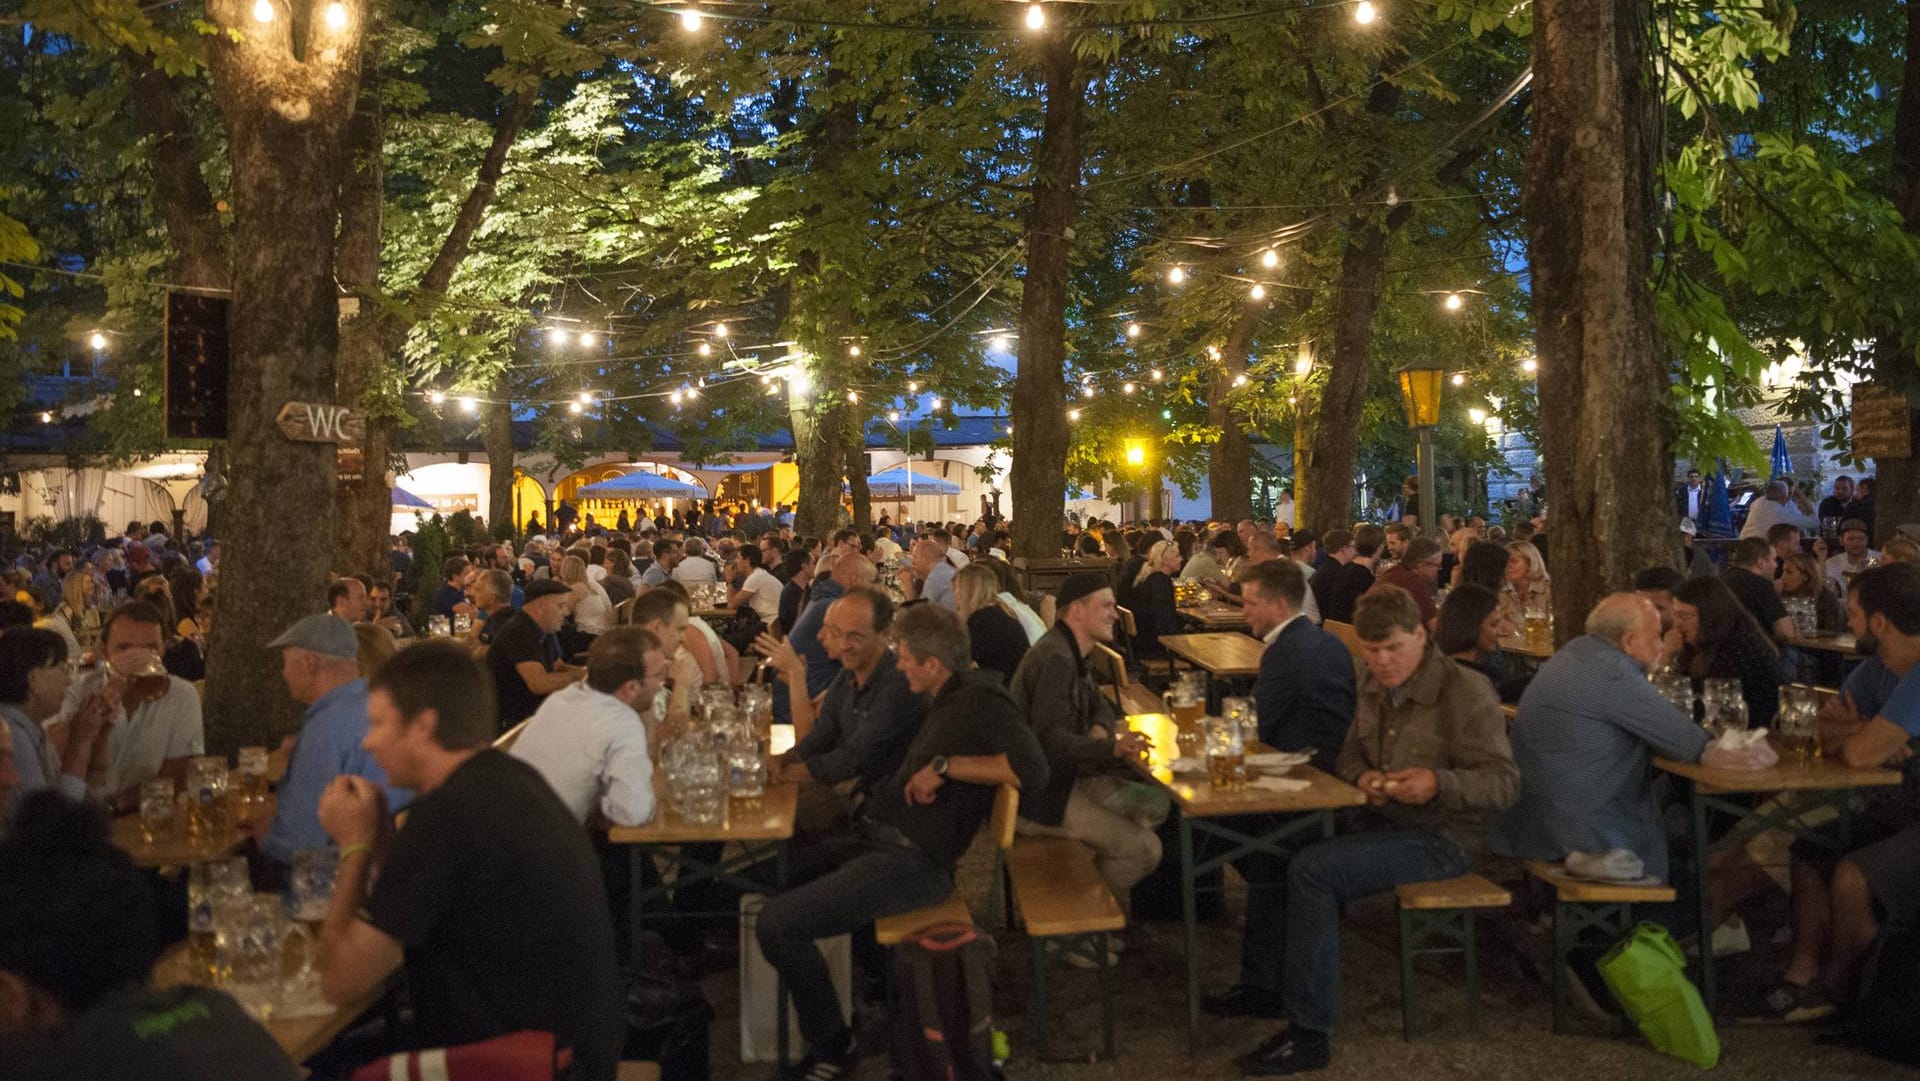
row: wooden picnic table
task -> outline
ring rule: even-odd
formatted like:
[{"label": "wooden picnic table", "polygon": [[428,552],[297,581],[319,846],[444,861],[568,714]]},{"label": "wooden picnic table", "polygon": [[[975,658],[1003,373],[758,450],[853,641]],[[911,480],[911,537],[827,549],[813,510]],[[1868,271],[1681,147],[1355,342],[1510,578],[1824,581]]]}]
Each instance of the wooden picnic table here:
[{"label": "wooden picnic table", "polygon": [[[323,1049],[362,1014],[375,1005],[385,990],[380,988],[364,997],[321,1015],[293,1018],[271,1018],[261,1024],[295,1063],[303,1062]],[[164,952],[152,971],[155,986],[164,988],[190,984],[205,984],[193,970],[186,945],[182,942]]]},{"label": "wooden picnic table", "polygon": [[691,616],[704,619],[731,619],[736,613],[734,609],[725,607],[707,607],[692,610]]},{"label": "wooden picnic table", "polygon": [[1501,636],[1498,640],[1500,649],[1508,653],[1541,660],[1550,659],[1554,652],[1554,646],[1550,643],[1544,646],[1537,646],[1530,644],[1524,635],[1515,634]]},{"label": "wooden picnic table", "polygon": [[1211,631],[1244,631],[1249,627],[1242,608],[1222,602],[1211,601],[1206,603],[1176,608],[1177,614],[1182,619]]},{"label": "wooden picnic table", "polygon": [[[653,820],[642,826],[609,828],[609,840],[616,844],[665,845],[708,842],[788,840],[793,834],[798,786],[791,784],[768,784],[758,809],[746,811],[736,808],[730,800],[721,822],[716,824],[688,824],[679,811],[662,801]],[[655,791],[665,791],[663,784]]]},{"label": "wooden picnic table", "polygon": [[1793,644],[1803,648],[1858,657],[1860,654],[1855,636],[1849,633],[1819,632],[1815,634],[1797,638]]},{"label": "wooden picnic table", "polygon": [[[1902,773],[1886,768],[1854,769],[1835,757],[1802,758],[1783,750],[1778,763],[1764,769],[1747,770],[1709,767],[1699,764],[1654,758],[1655,767],[1678,778],[1687,790],[1693,851],[1707,854],[1694,860],[1698,927],[1711,928],[1709,876],[1711,854],[1744,844],[1755,835],[1773,829],[1784,829],[1798,838],[1829,848],[1846,850],[1846,818],[1853,793],[1861,789],[1901,785]],[[1698,965],[1698,982],[1703,1000],[1710,1014],[1716,1006],[1716,975],[1710,950],[1702,950]],[[1710,810],[1734,818],[1735,825],[1710,844],[1707,823]],[[1829,820],[1821,812],[1835,811],[1841,824],[1837,837],[1817,828]],[[1737,797],[1757,794],[1790,794],[1790,798],[1761,801],[1758,805]]]},{"label": "wooden picnic table", "polygon": [[118,816],[111,821],[111,835],[114,845],[131,856],[136,866],[152,869],[189,866],[195,863],[232,855],[239,847],[243,838],[236,832],[227,844],[195,843],[189,839],[185,818],[185,810],[183,806],[176,813],[173,824],[166,834],[149,844],[143,837],[138,813]]},{"label": "wooden picnic table", "polygon": [[[1196,884],[1199,876],[1257,851],[1285,858],[1305,846],[1333,836],[1335,810],[1365,805],[1365,795],[1347,783],[1305,764],[1290,768],[1285,777],[1308,782],[1303,791],[1279,792],[1250,786],[1236,793],[1214,789],[1205,773],[1175,774],[1170,765],[1178,755],[1177,726],[1168,713],[1129,714],[1126,725],[1147,737],[1152,745],[1145,760],[1133,760],[1134,769],[1166,790],[1179,809],[1179,850],[1187,979],[1187,1021],[1190,1051],[1197,1049],[1199,1036],[1199,953],[1197,943]],[[1215,841],[1206,859],[1196,862],[1193,836],[1197,831]],[[1270,753],[1275,749],[1253,739],[1244,745],[1247,755]]]},{"label": "wooden picnic table", "polygon": [[1204,670],[1216,678],[1225,679],[1250,677],[1258,674],[1261,655],[1266,648],[1264,643],[1246,634],[1226,632],[1162,636],[1158,640],[1165,649],[1176,657]]}]

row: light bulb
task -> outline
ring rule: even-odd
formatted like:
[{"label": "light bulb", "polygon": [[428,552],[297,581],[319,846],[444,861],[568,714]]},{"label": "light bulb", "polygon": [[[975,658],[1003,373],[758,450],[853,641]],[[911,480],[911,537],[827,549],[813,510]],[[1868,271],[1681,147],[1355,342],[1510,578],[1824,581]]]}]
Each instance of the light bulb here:
[{"label": "light bulb", "polygon": [[847,400],[851,403],[858,403],[859,399],[857,392],[849,391],[847,395]]},{"label": "light bulb", "polygon": [[1459,293],[1449,293],[1444,302],[1445,308],[1450,311],[1458,311],[1464,306],[1464,298]]},{"label": "light bulb", "polygon": [[1521,367],[1523,372],[1530,374],[1537,373],[1538,363],[1535,358],[1528,358],[1522,362]]},{"label": "light bulb", "polygon": [[689,32],[698,32],[702,27],[703,17],[698,9],[690,7],[680,11],[680,21],[683,29]]},{"label": "light bulb", "polygon": [[568,330],[556,328],[548,332],[549,341],[556,347],[564,347],[569,343],[570,337]]},{"label": "light bulb", "polygon": [[915,381],[909,381],[907,385],[907,390],[909,394],[915,394],[918,392],[919,384]]},{"label": "light bulb", "polygon": [[277,12],[271,0],[256,0],[251,12],[255,20],[263,24],[271,24],[276,17]]},{"label": "light bulb", "polygon": [[594,397],[591,391],[583,391],[578,396],[578,403],[583,406],[591,405],[594,401]]},{"label": "light bulb", "polygon": [[462,397],[459,403],[461,407],[466,413],[471,414],[477,413],[479,403],[473,397]]},{"label": "light bulb", "polygon": [[1159,382],[1163,380],[1164,376],[1163,370],[1159,368],[1154,368],[1150,374],[1150,378],[1155,382]]},{"label": "light bulb", "polygon": [[1468,416],[1470,421],[1476,425],[1483,424],[1487,418],[1487,413],[1482,409],[1477,407],[1468,409]]},{"label": "light bulb", "polygon": [[938,396],[931,399],[930,407],[930,411],[938,411],[941,407],[941,400]]},{"label": "light bulb", "polygon": [[40,415],[40,421],[44,424],[50,424],[52,421],[52,416],[50,412],[42,412]]},{"label": "light bulb", "polygon": [[1248,381],[1246,374],[1239,374],[1234,378],[1233,385],[1236,387],[1241,387],[1246,385]]},{"label": "light bulb", "polygon": [[577,415],[581,414],[583,407],[578,401],[569,403],[568,409],[570,414]]},{"label": "light bulb", "polygon": [[1167,279],[1170,284],[1177,285],[1183,284],[1187,277],[1187,273],[1184,267],[1179,265],[1175,265],[1167,271]]},{"label": "light bulb", "polygon": [[1460,387],[1465,385],[1466,379],[1464,373],[1455,373],[1451,378],[1452,385],[1456,387]]},{"label": "light bulb", "polygon": [[1216,361],[1220,359],[1222,355],[1220,348],[1216,345],[1209,345],[1206,351],[1209,358]]},{"label": "light bulb", "polygon": [[1037,31],[1043,29],[1046,24],[1046,16],[1042,4],[1037,2],[1029,3],[1025,16],[1025,23],[1028,29]]},{"label": "light bulb", "polygon": [[1312,359],[1310,354],[1304,352],[1295,360],[1294,371],[1297,376],[1305,376],[1310,373],[1312,366]]},{"label": "light bulb", "polygon": [[1377,14],[1373,4],[1366,0],[1362,0],[1355,6],[1354,17],[1356,22],[1361,25],[1369,25],[1375,21]]},{"label": "light bulb", "polygon": [[1262,253],[1261,260],[1261,266],[1269,269],[1276,268],[1280,262],[1280,257],[1276,250],[1269,248]]},{"label": "light bulb", "polygon": [[589,347],[595,346],[598,341],[597,335],[590,331],[582,331],[579,335],[579,342],[582,346]]},{"label": "light bulb", "polygon": [[1095,391],[1091,385],[1085,385],[1082,389],[1083,398],[1090,399],[1094,397]]},{"label": "light bulb", "polygon": [[1267,291],[1264,285],[1256,282],[1250,289],[1250,296],[1253,301],[1261,301],[1265,299],[1267,295]]},{"label": "light bulb", "polygon": [[849,356],[852,357],[857,358],[861,356],[862,351],[859,345],[850,345],[848,350]]},{"label": "light bulb", "polygon": [[137,387],[132,389],[132,395],[137,398],[142,396],[143,392],[141,388]]},{"label": "light bulb", "polygon": [[887,415],[890,423],[897,423],[899,420],[901,415],[898,410],[890,410]]},{"label": "light bulb", "polygon": [[349,20],[348,12],[344,4],[335,0],[327,6],[325,13],[325,22],[328,28],[335,31],[341,31],[347,27]]},{"label": "light bulb", "polygon": [[89,339],[89,343],[92,349],[96,351],[104,350],[108,343],[105,335],[101,332],[96,330],[91,333]]},{"label": "light bulb", "polygon": [[1076,408],[1069,411],[1068,414],[1068,419],[1071,421],[1076,421],[1080,419],[1081,415],[1081,410]]},{"label": "light bulb", "polygon": [[697,347],[697,354],[703,357],[710,356],[712,351],[711,344],[702,341]]},{"label": "light bulb", "polygon": [[1387,206],[1392,207],[1397,206],[1400,200],[1396,189],[1390,187],[1386,194],[1385,201]]},{"label": "light bulb", "polygon": [[437,406],[443,404],[445,400],[445,394],[440,391],[437,390],[429,392],[428,397],[429,403]]},{"label": "light bulb", "polygon": [[1136,384],[1132,382],[1126,382],[1123,386],[1123,393],[1127,395],[1132,395],[1136,390]]},{"label": "light bulb", "polygon": [[716,338],[725,339],[729,336],[729,329],[725,323],[718,323],[714,328],[713,333]]},{"label": "light bulb", "polygon": [[669,397],[671,402],[675,405],[679,405],[683,399],[683,395],[682,391],[676,390],[671,393]]},{"label": "light bulb", "polygon": [[1131,322],[1127,324],[1125,332],[1127,337],[1132,338],[1138,338],[1142,332],[1142,326],[1136,322]]},{"label": "light bulb", "polygon": [[1011,338],[1005,334],[997,335],[991,340],[991,346],[995,351],[1004,352],[1010,351],[1012,346]]}]

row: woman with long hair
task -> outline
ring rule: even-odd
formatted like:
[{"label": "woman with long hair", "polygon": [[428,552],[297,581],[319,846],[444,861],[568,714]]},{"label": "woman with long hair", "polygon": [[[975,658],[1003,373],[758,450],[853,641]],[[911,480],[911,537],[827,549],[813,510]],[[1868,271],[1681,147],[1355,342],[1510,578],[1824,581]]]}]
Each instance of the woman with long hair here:
[{"label": "woman with long hair", "polygon": [[572,593],[574,603],[573,620],[578,633],[589,638],[605,633],[611,624],[611,603],[604,589],[588,577],[586,561],[577,554],[569,554],[561,561],[560,580]]},{"label": "woman with long hair", "polygon": [[1782,561],[1781,576],[1774,581],[1776,589],[1782,598],[1806,599],[1814,602],[1818,630],[1824,632],[1840,632],[1846,630],[1847,618],[1844,602],[1832,586],[1832,580],[1822,573],[1814,557],[1803,553],[1793,553]]},{"label": "woman with long hair", "polygon": [[1162,635],[1177,633],[1178,617],[1173,581],[1181,566],[1180,550],[1176,541],[1162,540],[1152,546],[1133,584],[1130,609],[1134,616],[1136,636],[1132,646],[1136,658],[1163,658],[1166,654],[1159,640]]},{"label": "woman with long hair", "polygon": [[1706,679],[1738,678],[1748,709],[1750,727],[1770,727],[1777,712],[1780,682],[1779,653],[1766,632],[1719,577],[1704,577],[1685,580],[1674,591],[1674,619],[1684,643],[1676,664],[1694,683],[1697,693]]},{"label": "woman with long hair", "polygon": [[1500,695],[1503,702],[1515,702],[1528,679],[1518,674],[1498,644],[1505,625],[1498,593],[1481,585],[1468,582],[1450,591],[1440,608],[1434,632],[1434,644],[1443,654],[1486,677]]},{"label": "woman with long hair", "polygon": [[191,640],[204,651],[208,628],[203,609],[206,582],[199,571],[189,566],[184,566],[172,571],[168,579],[176,620],[174,629],[177,637]]},{"label": "woman with long hair", "polygon": [[993,569],[980,561],[958,571],[953,580],[955,610],[966,624],[974,663],[979,669],[998,673],[1003,685],[1009,681],[1028,649],[1028,638],[1019,618],[999,601],[1000,579]]},{"label": "woman with long hair", "polygon": [[1550,576],[1538,549],[1528,541],[1510,541],[1505,546],[1508,556],[1503,575],[1502,601],[1503,611],[1512,626],[1523,626],[1526,612],[1533,607],[1551,611]]},{"label": "woman with long hair", "polygon": [[77,568],[63,581],[63,599],[55,612],[66,622],[78,647],[78,652],[90,652],[97,645],[104,618],[99,605],[98,581],[87,569]]}]

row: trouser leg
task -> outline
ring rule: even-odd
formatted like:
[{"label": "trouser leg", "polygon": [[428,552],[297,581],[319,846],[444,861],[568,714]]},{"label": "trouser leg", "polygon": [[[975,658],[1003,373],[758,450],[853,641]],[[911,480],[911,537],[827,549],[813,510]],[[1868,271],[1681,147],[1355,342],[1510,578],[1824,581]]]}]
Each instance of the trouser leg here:
[{"label": "trouser leg", "polygon": [[1068,835],[1092,848],[1096,867],[1116,898],[1124,906],[1134,885],[1153,871],[1162,858],[1161,842],[1153,830],[1110,809],[1100,801],[1100,788],[1083,781],[1076,785],[1069,798],[1062,825]]}]

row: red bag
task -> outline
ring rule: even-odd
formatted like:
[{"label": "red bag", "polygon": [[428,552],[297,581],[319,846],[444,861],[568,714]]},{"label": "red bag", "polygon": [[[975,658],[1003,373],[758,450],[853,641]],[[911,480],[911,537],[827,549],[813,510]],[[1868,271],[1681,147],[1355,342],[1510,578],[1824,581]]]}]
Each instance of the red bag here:
[{"label": "red bag", "polygon": [[571,1049],[556,1049],[552,1032],[522,1031],[466,1045],[401,1053],[368,1064],[355,1070],[351,1081],[561,1081],[570,1075]]}]

